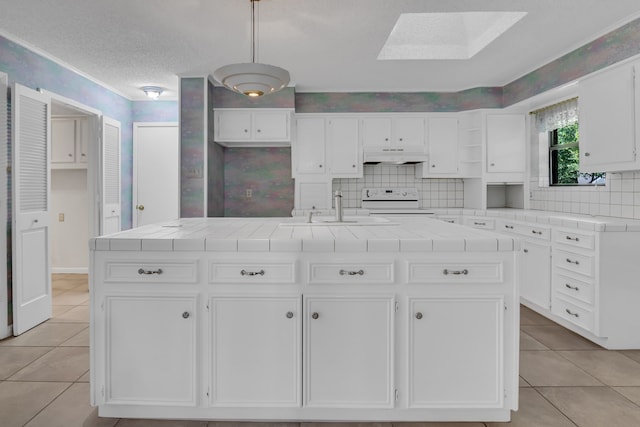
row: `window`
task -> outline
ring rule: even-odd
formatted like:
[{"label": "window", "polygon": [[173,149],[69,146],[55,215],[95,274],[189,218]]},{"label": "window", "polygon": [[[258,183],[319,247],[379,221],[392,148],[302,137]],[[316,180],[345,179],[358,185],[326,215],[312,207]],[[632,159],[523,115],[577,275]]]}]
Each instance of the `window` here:
[{"label": "window", "polygon": [[597,185],[605,183],[605,173],[600,172],[586,173],[580,173],[579,169],[579,123],[576,121],[571,124],[549,131],[549,157],[550,185]]}]

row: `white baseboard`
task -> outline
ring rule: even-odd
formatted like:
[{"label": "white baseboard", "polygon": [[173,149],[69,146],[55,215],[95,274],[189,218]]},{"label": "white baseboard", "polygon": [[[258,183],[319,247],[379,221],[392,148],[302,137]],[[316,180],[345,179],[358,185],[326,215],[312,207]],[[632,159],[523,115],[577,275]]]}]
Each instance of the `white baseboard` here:
[{"label": "white baseboard", "polygon": [[53,274],[88,274],[88,268],[86,267],[52,267],[52,270],[51,268]]}]

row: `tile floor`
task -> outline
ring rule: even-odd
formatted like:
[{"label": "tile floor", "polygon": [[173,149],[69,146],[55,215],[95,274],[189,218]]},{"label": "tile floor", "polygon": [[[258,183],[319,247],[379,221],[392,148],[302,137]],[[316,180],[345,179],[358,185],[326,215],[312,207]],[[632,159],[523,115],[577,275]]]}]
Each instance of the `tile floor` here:
[{"label": "tile floor", "polygon": [[[622,351],[607,351],[523,307],[521,311],[521,323],[520,410],[513,413],[511,423],[411,423],[402,427],[487,427],[502,426],[537,427],[640,427],[640,350]],[[88,332],[88,291],[86,275],[53,275],[53,318],[21,336],[0,341],[0,427],[32,427],[231,427],[232,423],[139,420],[100,418],[88,402],[89,337]],[[352,427],[396,427],[386,422],[367,425],[356,424]],[[301,426],[291,422],[285,427],[319,427],[311,423]],[[273,423],[261,425],[267,427],[284,427]],[[254,423],[248,423],[246,427],[262,427]]]}]

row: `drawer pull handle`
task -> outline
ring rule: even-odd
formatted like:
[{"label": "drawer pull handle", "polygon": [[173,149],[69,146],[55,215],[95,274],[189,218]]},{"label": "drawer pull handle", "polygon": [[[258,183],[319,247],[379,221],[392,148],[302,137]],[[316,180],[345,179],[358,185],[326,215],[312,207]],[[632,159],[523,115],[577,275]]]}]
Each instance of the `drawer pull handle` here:
[{"label": "drawer pull handle", "polygon": [[141,267],[138,271],[138,274],[141,275],[151,275],[155,274],[160,275],[163,273],[163,270],[159,268],[160,269],[154,270],[145,270],[142,268]]},{"label": "drawer pull handle", "polygon": [[421,312],[417,312],[415,315],[415,318],[419,320],[421,320],[423,318],[423,314]]},{"label": "drawer pull handle", "polygon": [[544,233],[541,231],[532,230],[532,234],[542,235]]},{"label": "drawer pull handle", "polygon": [[260,270],[256,272],[252,271],[247,271],[243,269],[240,273],[243,276],[258,276],[256,275],[264,276],[265,272],[263,269]]},{"label": "drawer pull handle", "polygon": [[311,317],[314,319],[318,319],[319,318],[319,314],[317,312],[313,312]]},{"label": "drawer pull handle", "polygon": [[579,265],[579,261],[577,260],[575,260],[575,261],[568,258],[566,258],[566,262],[569,263],[577,265]]},{"label": "drawer pull handle", "polygon": [[190,313],[186,311],[182,313],[182,316],[184,319],[188,319],[190,317]]},{"label": "drawer pull handle", "polygon": [[346,275],[354,276],[355,275],[360,275],[360,276],[364,275],[364,270],[361,269],[357,271],[340,270],[339,273],[339,274],[343,276]]},{"label": "drawer pull handle", "polygon": [[486,226],[486,222],[474,222],[474,225],[482,226]]},{"label": "drawer pull handle", "polygon": [[567,235],[566,238],[566,240],[575,241],[575,242],[579,242],[579,238],[577,237],[573,238],[573,237]]},{"label": "drawer pull handle", "polygon": [[565,309],[565,310],[568,314],[577,318],[579,317],[579,314],[578,313],[574,313],[570,310],[569,309]]},{"label": "drawer pull handle", "polygon": [[524,249],[523,251],[524,253],[528,253],[530,251],[528,249]]},{"label": "drawer pull handle", "polygon": [[514,229],[514,226],[507,225],[503,226],[508,229]]},{"label": "drawer pull handle", "polygon": [[443,272],[444,275],[450,275],[448,274],[457,275],[468,275],[469,271],[467,269],[459,270],[452,270],[444,269]]},{"label": "drawer pull handle", "polygon": [[572,286],[568,284],[565,284],[565,287],[572,290],[579,291],[579,287],[575,286]]},{"label": "drawer pull handle", "polygon": [[286,313],[286,318],[290,319],[294,317],[294,316],[293,312],[290,311]]}]

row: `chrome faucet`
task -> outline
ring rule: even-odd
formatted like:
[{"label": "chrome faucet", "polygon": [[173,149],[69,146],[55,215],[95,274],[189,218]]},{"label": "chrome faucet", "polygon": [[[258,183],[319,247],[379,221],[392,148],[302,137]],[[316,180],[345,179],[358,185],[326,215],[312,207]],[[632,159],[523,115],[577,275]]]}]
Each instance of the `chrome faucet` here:
[{"label": "chrome faucet", "polygon": [[342,192],[340,191],[335,191],[334,196],[335,213],[336,221],[339,222],[343,222],[343,213],[342,196]]}]

